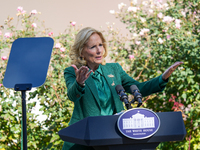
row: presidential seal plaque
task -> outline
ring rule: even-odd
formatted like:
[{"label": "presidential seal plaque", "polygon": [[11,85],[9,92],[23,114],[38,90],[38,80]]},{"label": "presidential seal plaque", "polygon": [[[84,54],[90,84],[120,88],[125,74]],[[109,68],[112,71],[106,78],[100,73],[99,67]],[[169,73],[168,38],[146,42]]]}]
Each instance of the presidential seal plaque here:
[{"label": "presidential seal plaque", "polygon": [[144,108],[132,108],[134,109],[130,109],[125,112],[118,118],[118,122],[117,125],[120,132],[125,136],[132,139],[145,139],[150,137],[157,132],[160,126],[160,120],[157,114],[154,112],[148,109]]}]

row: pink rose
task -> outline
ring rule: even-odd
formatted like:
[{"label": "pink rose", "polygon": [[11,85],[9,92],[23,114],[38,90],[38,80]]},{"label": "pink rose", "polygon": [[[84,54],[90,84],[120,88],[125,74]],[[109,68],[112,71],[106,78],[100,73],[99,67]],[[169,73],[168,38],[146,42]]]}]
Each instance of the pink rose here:
[{"label": "pink rose", "polygon": [[129,59],[134,59],[134,55],[129,55]]},{"label": "pink rose", "polygon": [[135,41],[136,46],[137,45],[140,45],[142,43],[139,41]]},{"label": "pink rose", "polygon": [[0,86],[1,88],[2,84],[0,84]]},{"label": "pink rose", "polygon": [[123,3],[119,3],[121,4],[118,4],[118,7],[120,10],[125,6],[127,5]]},{"label": "pink rose", "polygon": [[76,22],[71,22],[71,25],[74,26],[76,25]]},{"label": "pink rose", "polygon": [[143,28],[144,29],[140,29],[145,33],[146,33],[150,31],[149,29]]},{"label": "pink rose", "polygon": [[61,48],[61,44],[60,43],[56,43],[55,48]]},{"label": "pink rose", "polygon": [[176,28],[179,29],[181,28],[181,25],[179,24],[175,24]]},{"label": "pink rose", "polygon": [[53,32],[49,32],[48,34],[49,36],[53,35]]},{"label": "pink rose", "polygon": [[137,10],[137,7],[134,7],[130,6],[129,8],[128,6],[128,11],[131,12],[137,12],[138,8]]},{"label": "pink rose", "polygon": [[32,25],[31,26],[35,28],[37,28],[37,24],[36,23],[32,23]]},{"label": "pink rose", "polygon": [[164,18],[163,16],[163,22],[165,22],[169,23],[173,21],[174,19],[173,18],[169,16],[165,16]]},{"label": "pink rose", "polygon": [[61,54],[61,57],[65,57],[65,55],[63,54]]},{"label": "pink rose", "polygon": [[18,12],[21,12],[23,9],[23,7],[19,6],[17,9]]},{"label": "pink rose", "polygon": [[185,18],[186,16],[186,12],[182,11],[181,13]]},{"label": "pink rose", "polygon": [[37,14],[37,10],[33,10],[32,9],[31,14],[35,14],[33,15]]},{"label": "pink rose", "polygon": [[163,14],[162,13],[158,13],[157,16],[159,18],[163,18]]},{"label": "pink rose", "polygon": [[2,31],[0,29],[0,35],[2,35]]},{"label": "pink rose", "polygon": [[21,14],[25,14],[26,12],[27,11],[23,10],[22,9]]},{"label": "pink rose", "polygon": [[1,59],[3,60],[7,60],[7,56],[2,56]]},{"label": "pink rose", "polygon": [[167,35],[167,39],[169,40],[170,39],[170,35]]},{"label": "pink rose", "polygon": [[181,20],[179,19],[175,19],[175,23],[178,24],[182,23],[181,22]]},{"label": "pink rose", "polygon": [[63,52],[65,51],[65,48],[61,47],[63,48],[60,48],[60,51]]},{"label": "pink rose", "polygon": [[6,32],[8,33],[5,33],[4,37],[9,38],[12,36],[12,33]]}]

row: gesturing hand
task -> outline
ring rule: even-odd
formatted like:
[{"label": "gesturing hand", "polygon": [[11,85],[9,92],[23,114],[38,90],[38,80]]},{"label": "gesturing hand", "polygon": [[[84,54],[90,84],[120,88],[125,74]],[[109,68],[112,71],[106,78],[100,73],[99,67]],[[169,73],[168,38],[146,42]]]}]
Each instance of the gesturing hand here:
[{"label": "gesturing hand", "polygon": [[89,71],[89,68],[85,66],[83,66],[78,69],[76,66],[77,65],[71,65],[74,69],[76,76],[76,80],[79,85],[84,85],[84,83],[88,78],[92,72],[92,70]]},{"label": "gesturing hand", "polygon": [[163,73],[162,78],[163,80],[167,80],[174,71],[179,65],[183,64],[183,62],[176,62],[172,65]]}]

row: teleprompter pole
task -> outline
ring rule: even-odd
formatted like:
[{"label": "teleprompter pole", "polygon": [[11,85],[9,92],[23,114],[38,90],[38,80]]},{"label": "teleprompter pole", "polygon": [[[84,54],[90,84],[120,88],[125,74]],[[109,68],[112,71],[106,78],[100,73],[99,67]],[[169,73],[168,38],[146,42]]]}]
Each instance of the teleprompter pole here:
[{"label": "teleprompter pole", "polygon": [[27,120],[26,115],[26,91],[21,91],[22,96],[21,94],[22,102],[22,120],[23,124],[22,122],[23,136],[23,150],[27,150],[27,129],[26,118]]}]

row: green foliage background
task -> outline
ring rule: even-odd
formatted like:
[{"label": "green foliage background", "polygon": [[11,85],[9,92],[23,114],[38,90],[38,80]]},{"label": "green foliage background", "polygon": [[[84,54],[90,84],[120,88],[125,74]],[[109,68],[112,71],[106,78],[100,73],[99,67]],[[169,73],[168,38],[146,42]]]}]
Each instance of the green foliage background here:
[{"label": "green foliage background", "polygon": [[[171,65],[177,61],[185,62],[172,75],[164,92],[155,94],[144,98],[143,107],[149,108],[156,112],[177,111],[182,112],[187,134],[183,141],[161,143],[156,149],[167,149],[169,150],[182,149],[186,150],[191,149],[195,150],[200,149],[200,134],[199,130],[200,122],[200,84],[200,50],[199,46],[200,42],[200,12],[200,0],[184,0],[163,2],[150,0],[139,4],[132,1],[129,7],[120,3],[120,9],[114,12],[114,16],[126,24],[131,36],[124,37],[120,35],[120,31],[110,24],[108,24],[108,31],[102,31],[107,39],[110,56],[107,60],[120,63],[129,75],[141,82],[148,80],[161,74]],[[47,77],[45,84],[38,88],[33,90],[27,94],[27,118],[28,148],[37,150],[42,149],[61,149],[63,142],[58,135],[58,131],[68,126],[73,108],[73,104],[68,98],[62,71],[71,64],[68,55],[69,51],[75,36],[82,26],[70,24],[63,33],[58,36],[54,36],[49,29],[45,28],[38,18],[37,14],[29,14],[18,12],[17,22],[22,26],[21,30],[17,29],[13,24],[13,18],[9,17],[7,19],[0,29],[0,50],[10,50],[13,41],[20,37],[51,36],[55,42]],[[17,150],[21,148],[21,93],[13,91],[12,89],[7,89],[2,85],[4,73],[5,73],[7,60],[2,59],[0,63],[0,150],[7,149]],[[42,122],[37,119],[38,115],[33,113],[37,103],[30,100],[35,99],[40,103],[40,111],[47,117]],[[5,32],[13,33],[10,37],[4,37]],[[32,27],[32,23],[42,24],[36,28]],[[173,20],[164,21],[165,16]],[[180,22],[178,28],[176,18]]]}]

